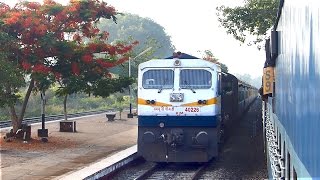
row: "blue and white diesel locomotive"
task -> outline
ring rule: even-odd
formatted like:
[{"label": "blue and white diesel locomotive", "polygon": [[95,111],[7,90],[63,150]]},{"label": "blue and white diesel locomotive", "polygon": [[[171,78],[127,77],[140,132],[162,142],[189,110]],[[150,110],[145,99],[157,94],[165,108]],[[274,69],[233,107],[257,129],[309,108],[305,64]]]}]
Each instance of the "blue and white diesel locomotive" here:
[{"label": "blue and white diesel locomotive", "polygon": [[[138,79],[138,153],[148,161],[161,162],[206,162],[218,155],[219,144],[223,138],[225,123],[238,115],[238,103],[246,107],[256,94],[254,88],[238,81],[233,75],[225,73],[223,75],[220,68],[217,64],[182,53],[166,59],[154,59],[143,63],[139,65]],[[222,79],[226,79],[225,84]],[[225,110],[221,107],[225,105]],[[242,111],[246,108],[242,107]]]}]

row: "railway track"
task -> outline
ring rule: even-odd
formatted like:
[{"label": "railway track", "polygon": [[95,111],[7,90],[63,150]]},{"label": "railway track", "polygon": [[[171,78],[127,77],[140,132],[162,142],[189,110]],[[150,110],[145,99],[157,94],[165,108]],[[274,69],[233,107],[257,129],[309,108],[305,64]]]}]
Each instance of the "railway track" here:
[{"label": "railway track", "polygon": [[159,165],[157,164],[136,178],[134,179],[138,180],[142,180],[153,179],[151,180],[158,179],[186,179],[195,180],[199,179],[199,178],[206,168],[210,163],[209,161],[209,163],[199,164],[184,164],[186,165],[173,164]]},{"label": "railway track", "polygon": [[[168,163],[158,164],[147,162],[140,162],[140,164],[131,165],[131,167],[135,166],[134,167],[133,169],[129,170],[131,172],[126,172],[122,171],[118,172],[116,176],[112,177],[109,176],[109,177],[105,179],[121,179],[125,178],[126,179],[145,180],[149,180],[172,179],[186,179],[195,180],[200,179],[201,175],[205,172],[206,168],[214,161],[211,161],[207,163]],[[121,174],[120,176],[118,175]]]},{"label": "railway track", "polygon": [[[113,112],[116,110],[112,109],[108,109],[110,110],[91,111],[84,112],[78,113],[68,114],[68,118],[72,118],[84,116],[97,114],[109,112]],[[41,122],[41,117],[42,116],[38,117],[25,118],[22,123],[29,124],[37,123]],[[51,121],[62,119],[64,118],[64,115],[62,114],[58,115],[50,115],[45,117],[45,120],[46,122]],[[2,128],[11,127],[12,125],[11,119],[6,121],[0,121],[0,128]]]}]

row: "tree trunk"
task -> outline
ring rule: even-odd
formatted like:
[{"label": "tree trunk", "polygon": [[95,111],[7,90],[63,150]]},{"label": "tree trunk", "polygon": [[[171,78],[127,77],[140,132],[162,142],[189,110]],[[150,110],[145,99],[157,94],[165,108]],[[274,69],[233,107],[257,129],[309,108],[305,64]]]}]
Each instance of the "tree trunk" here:
[{"label": "tree trunk", "polygon": [[67,99],[68,95],[65,95],[63,103],[64,107],[64,119],[67,120]]},{"label": "tree trunk", "polygon": [[26,109],[28,102],[30,96],[33,88],[34,88],[34,79],[32,78],[29,85],[26,95],[24,99],[22,107],[19,118],[19,120],[20,122],[21,120],[20,125],[22,121],[23,120]]},{"label": "tree trunk", "polygon": [[[12,123],[13,129],[13,133],[14,133],[18,130],[21,125],[21,123],[23,122],[19,121],[14,105],[15,104],[10,104],[9,107],[9,111]],[[9,82],[6,86],[6,90],[8,94],[11,94],[12,92],[11,88],[9,84]]]},{"label": "tree trunk", "polygon": [[13,129],[13,133],[14,133],[18,130],[21,125],[22,121],[19,121],[18,117],[16,113],[14,105],[10,105],[9,110],[10,108],[10,113]]},{"label": "tree trunk", "polygon": [[[17,133],[16,132],[21,126],[22,122],[25,112],[30,95],[34,86],[34,79],[31,79],[26,95],[23,102],[22,109],[20,113],[19,119],[18,117],[14,106],[15,105],[10,105],[10,114],[12,122],[13,128],[13,133]],[[7,87],[9,91],[7,91],[11,93],[11,91],[10,87]]]}]

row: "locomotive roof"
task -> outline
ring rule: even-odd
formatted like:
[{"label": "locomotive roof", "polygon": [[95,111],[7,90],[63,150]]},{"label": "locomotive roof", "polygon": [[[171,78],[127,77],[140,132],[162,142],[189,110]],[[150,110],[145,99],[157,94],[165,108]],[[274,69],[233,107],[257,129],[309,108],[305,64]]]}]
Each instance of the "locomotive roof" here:
[{"label": "locomotive roof", "polygon": [[177,53],[175,53],[171,56],[164,59],[172,59],[176,58],[183,59],[200,59],[196,57],[191,55],[179,52]]},{"label": "locomotive roof", "polygon": [[[202,59],[182,59],[175,58],[171,59],[153,59],[140,64],[138,69],[142,69],[150,67],[157,68],[170,67],[174,68],[174,67],[178,68],[181,67],[200,68],[210,68],[215,69],[218,71],[220,71],[220,67],[216,64]],[[180,66],[175,66],[174,64],[176,60],[180,60],[181,64]]]},{"label": "locomotive roof", "polygon": [[[168,67],[174,68],[174,67],[178,68],[180,67],[203,68],[207,67],[210,68],[215,69],[218,71],[220,71],[220,66],[219,66],[216,64],[196,57],[191,55],[179,52],[175,53],[174,52],[172,56],[161,59],[153,59],[140,64],[139,67],[139,69],[143,69],[149,67],[159,68]],[[178,60],[182,63],[179,65],[174,65],[176,60]]]}]

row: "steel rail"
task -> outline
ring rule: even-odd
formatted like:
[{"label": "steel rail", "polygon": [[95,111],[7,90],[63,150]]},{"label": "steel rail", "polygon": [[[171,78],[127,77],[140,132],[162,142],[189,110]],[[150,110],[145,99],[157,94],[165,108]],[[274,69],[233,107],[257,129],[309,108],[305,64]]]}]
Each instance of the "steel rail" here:
[{"label": "steel rail", "polygon": [[144,180],[151,176],[156,170],[160,168],[166,166],[164,165],[156,164],[154,165],[142,174],[135,178],[135,180]]},{"label": "steel rail", "polygon": [[210,162],[205,163],[197,169],[197,170],[192,177],[191,180],[195,180],[199,179],[202,173],[212,162],[212,160],[208,161]]}]

